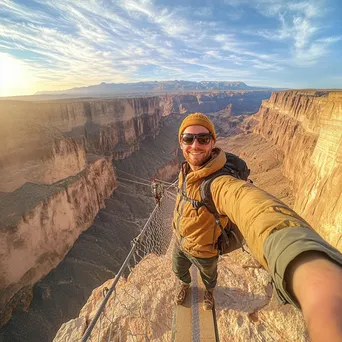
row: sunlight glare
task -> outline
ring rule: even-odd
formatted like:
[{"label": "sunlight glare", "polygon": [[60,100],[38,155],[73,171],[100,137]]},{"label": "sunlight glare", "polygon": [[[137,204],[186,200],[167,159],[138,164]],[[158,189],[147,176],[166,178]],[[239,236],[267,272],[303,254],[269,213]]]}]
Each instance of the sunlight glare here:
[{"label": "sunlight glare", "polygon": [[33,86],[35,80],[32,76],[26,64],[12,56],[6,53],[0,53],[0,97],[7,96],[12,96],[21,95],[32,94]]}]

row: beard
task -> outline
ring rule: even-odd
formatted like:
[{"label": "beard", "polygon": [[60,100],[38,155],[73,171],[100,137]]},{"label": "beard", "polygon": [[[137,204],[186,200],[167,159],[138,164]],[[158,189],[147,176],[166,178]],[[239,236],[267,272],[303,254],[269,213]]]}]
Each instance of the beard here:
[{"label": "beard", "polygon": [[[211,150],[207,151],[199,150],[201,149],[197,149],[195,150],[191,149],[187,151],[183,150],[183,155],[186,160],[189,164],[192,169],[197,169],[205,164],[211,157]],[[199,154],[194,154],[194,153],[198,153]]]}]

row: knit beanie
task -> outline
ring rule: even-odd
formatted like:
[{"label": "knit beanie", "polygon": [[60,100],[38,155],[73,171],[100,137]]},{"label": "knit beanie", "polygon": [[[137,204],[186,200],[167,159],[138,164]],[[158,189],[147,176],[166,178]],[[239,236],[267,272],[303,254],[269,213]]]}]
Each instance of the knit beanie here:
[{"label": "knit beanie", "polygon": [[180,142],[181,135],[186,128],[190,126],[197,125],[203,126],[203,127],[207,128],[210,133],[212,134],[214,142],[215,140],[216,142],[216,134],[215,130],[214,125],[210,119],[205,115],[197,112],[189,115],[183,120],[181,126],[180,126],[178,135],[178,139]]}]

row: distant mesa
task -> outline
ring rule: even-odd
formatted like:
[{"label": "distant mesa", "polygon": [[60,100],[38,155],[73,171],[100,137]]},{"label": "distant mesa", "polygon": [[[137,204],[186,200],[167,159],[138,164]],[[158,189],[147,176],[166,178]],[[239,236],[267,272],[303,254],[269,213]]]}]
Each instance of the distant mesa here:
[{"label": "distant mesa", "polygon": [[205,81],[197,82],[178,80],[172,81],[154,81],[131,83],[109,83],[103,82],[97,85],[75,88],[59,91],[44,91],[38,92],[34,95],[57,95],[80,96],[106,96],[115,94],[146,93],[150,92],[155,93],[187,91],[215,91],[238,90],[280,90],[269,87],[257,87],[249,86],[245,83],[240,81],[233,82],[217,81]]}]

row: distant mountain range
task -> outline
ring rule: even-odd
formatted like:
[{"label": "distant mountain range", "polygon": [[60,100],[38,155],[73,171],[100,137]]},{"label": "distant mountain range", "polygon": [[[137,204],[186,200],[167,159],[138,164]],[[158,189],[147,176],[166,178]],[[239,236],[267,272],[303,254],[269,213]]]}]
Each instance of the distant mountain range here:
[{"label": "distant mountain range", "polygon": [[280,90],[279,88],[263,87],[257,87],[249,86],[243,82],[232,82],[210,81],[193,82],[189,81],[176,80],[174,81],[160,81],[162,82],[155,81],[131,83],[108,83],[102,82],[101,84],[84,87],[79,87],[61,91],[48,91],[38,92],[34,95],[57,95],[80,96],[105,96],[117,94],[144,93],[156,93],[186,91],[209,91],[222,90],[220,91],[229,90]]}]

